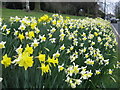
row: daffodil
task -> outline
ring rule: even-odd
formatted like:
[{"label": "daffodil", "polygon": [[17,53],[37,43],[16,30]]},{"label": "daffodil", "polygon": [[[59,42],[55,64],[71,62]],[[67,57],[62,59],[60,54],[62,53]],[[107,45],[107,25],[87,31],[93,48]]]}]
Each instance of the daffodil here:
[{"label": "daffodil", "polygon": [[16,52],[19,54],[21,54],[23,50],[23,48],[20,48],[23,46],[21,45],[20,44],[19,48],[16,49]]},{"label": "daffodil", "polygon": [[41,63],[42,61],[45,62],[46,56],[45,54],[39,54],[38,58]]},{"label": "daffodil", "polygon": [[1,76],[0,78],[0,82],[2,82],[3,78]]},{"label": "daffodil", "polygon": [[60,50],[64,50],[65,48],[64,43],[60,48]]},{"label": "daffodil", "polygon": [[101,37],[98,37],[98,42],[101,42],[102,41]]},{"label": "daffodil", "polygon": [[58,51],[54,54],[53,55],[54,58],[58,58],[60,55],[59,51]]},{"label": "daffodil", "polygon": [[53,33],[57,30],[54,28],[53,28],[49,31],[52,33]]},{"label": "daffodil", "polygon": [[5,33],[8,34],[10,33],[10,29],[6,29],[7,32]]},{"label": "daffodil", "polygon": [[6,42],[1,41],[0,44],[0,49],[5,48],[5,44]]},{"label": "daffodil", "polygon": [[51,57],[53,58],[48,57],[47,61],[50,65],[51,67],[51,62],[55,67],[56,65],[55,64],[59,65],[58,64],[58,58]]},{"label": "daffodil", "polygon": [[50,43],[56,43],[56,38],[52,38],[48,40],[52,42]]},{"label": "daffodil", "polygon": [[95,74],[98,75],[102,72],[100,70],[96,70]]},{"label": "daffodil", "polygon": [[7,25],[3,25],[1,29],[1,30],[5,30],[7,27]]},{"label": "daffodil", "polygon": [[41,63],[41,67],[40,68],[42,71],[42,75],[45,73],[51,72],[50,69],[49,65],[48,64],[46,65],[43,63]]},{"label": "daffodil", "polygon": [[109,69],[108,74],[112,75],[113,71],[112,69]]},{"label": "daffodil", "polygon": [[7,55],[6,53],[3,57],[2,62],[1,60],[1,64],[4,64],[5,66],[5,68],[9,66],[10,64],[11,66],[11,58],[7,56]]},{"label": "daffodil", "polygon": [[56,20],[53,20],[52,23],[54,25],[58,24],[57,23]]},{"label": "daffodil", "polygon": [[27,54],[32,54],[33,52],[33,47],[31,47],[27,44],[24,52],[29,53]]},{"label": "daffodil", "polygon": [[64,65],[63,63],[62,65],[60,65],[58,66],[58,70],[59,72],[64,70],[63,64]]},{"label": "daffodil", "polygon": [[30,27],[31,25],[31,29],[35,29],[35,28],[37,24],[36,21],[35,23],[31,23]]},{"label": "daffodil", "polygon": [[78,79],[76,79],[74,80],[77,85],[80,85],[82,82],[82,80]]},{"label": "daffodil", "polygon": [[35,48],[36,47],[37,47],[39,43],[36,38],[35,40],[34,38],[34,41],[31,46]]},{"label": "daffodil", "polygon": [[89,65],[94,65],[94,61],[89,59],[87,59],[84,63],[88,64]]},{"label": "daffodil", "polygon": [[36,26],[35,28],[35,32],[37,35],[40,31]]},{"label": "daffodil", "polygon": [[93,33],[95,34],[93,35],[98,36],[98,33],[96,32]]},{"label": "daffodil", "polygon": [[46,40],[46,39],[45,35],[41,36],[40,34],[39,38],[41,39],[41,42],[45,42]]},{"label": "daffodil", "polygon": [[34,32],[35,31],[32,31],[28,32],[28,36],[31,40],[34,36],[35,38]]},{"label": "daffodil", "polygon": [[74,48],[74,46],[71,46],[70,48],[71,52]]},{"label": "daffodil", "polygon": [[33,60],[33,56],[30,56],[27,52],[23,52],[20,59],[17,63],[20,67],[24,67],[24,68],[26,71],[28,67],[32,67],[34,62]]},{"label": "daffodil", "polygon": [[76,84],[74,83],[70,83],[70,84],[72,88],[76,88]]},{"label": "daffodil", "polygon": [[20,34],[19,33],[18,37],[21,41],[25,38],[23,34],[24,33]]},{"label": "daffodil", "polygon": [[25,30],[26,26],[23,24],[19,26],[21,27],[17,28],[22,31]]}]

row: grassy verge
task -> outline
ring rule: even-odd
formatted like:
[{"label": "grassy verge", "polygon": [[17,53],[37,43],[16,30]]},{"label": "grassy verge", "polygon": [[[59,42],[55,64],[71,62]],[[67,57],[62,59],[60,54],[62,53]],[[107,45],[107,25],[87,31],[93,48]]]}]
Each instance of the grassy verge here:
[{"label": "grassy verge", "polygon": [[[7,19],[11,16],[14,16],[12,17],[17,16],[21,17],[28,16],[40,17],[43,16],[45,14],[49,15],[50,16],[54,13],[44,12],[46,11],[34,12],[36,11],[25,12],[24,10],[20,10],[10,9],[2,8],[2,13],[1,13],[3,18]],[[76,16],[75,16],[64,14],[60,14],[64,17],[69,16],[70,18],[77,19],[81,18],[82,19],[86,17]]]}]

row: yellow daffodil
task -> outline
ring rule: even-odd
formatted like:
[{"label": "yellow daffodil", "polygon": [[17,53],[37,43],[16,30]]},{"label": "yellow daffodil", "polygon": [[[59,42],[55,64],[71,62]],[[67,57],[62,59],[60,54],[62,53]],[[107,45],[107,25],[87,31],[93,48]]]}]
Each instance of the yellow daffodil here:
[{"label": "yellow daffodil", "polygon": [[32,67],[34,62],[33,60],[33,56],[29,56],[29,54],[25,52],[23,52],[20,59],[17,63],[20,67],[24,67],[24,68],[26,71],[28,67]]},{"label": "yellow daffodil", "polygon": [[10,64],[11,66],[11,58],[7,56],[7,55],[6,53],[3,57],[3,61],[2,59],[1,64],[4,64],[5,66],[5,68],[9,66]]},{"label": "yellow daffodil", "polygon": [[45,72],[46,73],[50,72],[50,68],[48,64],[46,65],[43,63],[41,63],[41,67],[40,67],[42,71],[42,76]]},{"label": "yellow daffodil", "polygon": [[18,37],[21,41],[25,38],[23,34],[24,33],[20,34],[19,33]]},{"label": "yellow daffodil", "polygon": [[50,65],[51,67],[51,62],[55,67],[56,65],[55,64],[59,65],[58,64],[58,58],[55,59],[54,57],[50,58],[49,56],[47,60],[47,61]]},{"label": "yellow daffodil", "polygon": [[31,23],[31,29],[35,29],[35,28],[37,24],[36,21],[35,23]]},{"label": "yellow daffodil", "polygon": [[35,31],[32,31],[28,32],[28,36],[31,40],[34,36],[35,38],[34,32]]},{"label": "yellow daffodil", "polygon": [[32,54],[33,52],[33,47],[29,47],[29,45],[27,44],[24,52],[29,53],[27,54]]},{"label": "yellow daffodil", "polygon": [[46,56],[45,54],[39,54],[38,58],[41,63],[41,61],[45,62]]}]

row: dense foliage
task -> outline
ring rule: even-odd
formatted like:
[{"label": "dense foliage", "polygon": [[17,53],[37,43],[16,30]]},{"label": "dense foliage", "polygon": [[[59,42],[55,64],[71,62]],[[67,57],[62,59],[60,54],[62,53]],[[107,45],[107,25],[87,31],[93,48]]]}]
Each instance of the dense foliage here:
[{"label": "dense foliage", "polygon": [[114,33],[113,33],[109,22],[99,18],[94,19],[90,18],[82,19],[84,20],[78,19],[71,19],[68,17],[64,18],[60,15],[54,13],[52,17],[45,15],[39,18],[31,17],[27,17],[21,18],[17,17],[10,17],[9,21],[5,21],[1,19],[0,28],[1,30],[2,40],[0,43],[0,47],[2,50],[3,57],[0,64],[3,64],[3,76],[2,74],[3,82],[3,88],[32,88],[66,88],[70,87],[75,88],[79,87],[80,88],[88,88],[92,87],[96,88],[96,87],[100,88],[100,82],[99,78],[106,76],[110,77],[116,67],[115,63],[119,63],[115,60],[116,58],[116,46],[117,44]]}]

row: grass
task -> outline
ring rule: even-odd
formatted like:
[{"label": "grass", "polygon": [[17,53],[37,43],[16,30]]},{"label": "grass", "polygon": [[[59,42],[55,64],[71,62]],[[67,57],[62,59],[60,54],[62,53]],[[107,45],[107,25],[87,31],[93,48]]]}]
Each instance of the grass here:
[{"label": "grass", "polygon": [[[17,16],[22,17],[27,16],[31,16],[39,18],[40,17],[44,15],[45,14],[50,15],[50,16],[54,13],[51,13],[44,11],[37,12],[33,11],[26,12],[25,10],[20,10],[10,9],[2,8],[2,12],[0,12],[1,15],[2,13],[2,17],[6,19],[7,19],[11,16],[14,16],[12,17]],[[77,19],[81,18],[82,19],[86,17],[81,16],[76,16],[65,14],[60,14],[64,17],[69,16],[70,18]]]}]

